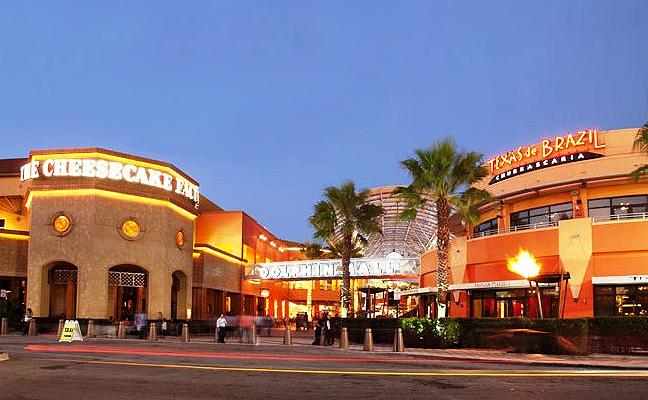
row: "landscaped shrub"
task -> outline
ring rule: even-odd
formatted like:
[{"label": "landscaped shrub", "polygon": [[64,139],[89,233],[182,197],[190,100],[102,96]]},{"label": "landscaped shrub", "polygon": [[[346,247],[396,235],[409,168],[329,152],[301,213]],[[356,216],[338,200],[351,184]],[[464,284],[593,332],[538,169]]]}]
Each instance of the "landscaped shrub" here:
[{"label": "landscaped shrub", "polygon": [[419,318],[385,319],[352,319],[340,320],[341,326],[346,326],[349,330],[350,341],[361,343],[364,337],[364,328],[372,328],[375,343],[392,343],[395,328],[400,326],[403,330],[405,346],[423,348],[496,348],[522,352],[536,352],[558,354],[583,354],[591,351],[602,352],[620,353],[638,350],[648,350],[648,317],[598,317],[592,318],[557,319],[500,318],[445,318],[441,319]]},{"label": "landscaped shrub", "polygon": [[589,335],[591,342],[592,350],[600,352],[625,353],[635,350],[648,350],[648,317],[600,317],[596,318],[591,318],[589,322]]}]

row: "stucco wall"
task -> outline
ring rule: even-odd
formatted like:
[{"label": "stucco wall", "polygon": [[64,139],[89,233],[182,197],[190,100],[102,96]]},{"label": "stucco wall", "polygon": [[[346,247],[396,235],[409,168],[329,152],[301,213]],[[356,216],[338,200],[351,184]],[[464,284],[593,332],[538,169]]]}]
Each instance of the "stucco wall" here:
[{"label": "stucco wall", "polygon": [[0,237],[0,276],[6,276],[27,277],[27,264],[28,242],[27,240],[19,240]]},{"label": "stucco wall", "polygon": [[[149,315],[155,315],[159,310],[166,316],[170,315],[171,276],[174,271],[181,270],[192,282],[192,242],[194,222],[166,207],[105,197],[100,195],[58,196],[51,197],[35,191],[31,204],[30,238],[28,272],[28,291],[27,302],[37,316],[48,316],[49,306],[45,267],[53,262],[66,261],[78,266],[77,318],[106,318],[110,313],[107,297],[108,291],[107,269],[117,265],[128,264],[139,266],[148,272],[148,297],[147,306]],[[124,220],[133,217],[139,222],[143,230],[141,237],[133,241],[124,239],[119,232],[119,228]],[[72,227],[69,233],[61,238],[52,228],[52,220],[58,212],[63,212],[71,218]],[[186,234],[186,242],[182,250],[175,245],[175,233],[182,228]],[[191,290],[185,290],[185,306],[191,309]],[[184,313],[178,313],[178,317],[182,318]]]},{"label": "stucco wall", "polygon": [[229,262],[221,258],[207,254],[201,254],[200,258],[195,259],[194,265],[195,275],[193,282],[194,286],[221,290],[229,292],[241,293],[241,283],[244,271],[243,267],[236,263]]}]

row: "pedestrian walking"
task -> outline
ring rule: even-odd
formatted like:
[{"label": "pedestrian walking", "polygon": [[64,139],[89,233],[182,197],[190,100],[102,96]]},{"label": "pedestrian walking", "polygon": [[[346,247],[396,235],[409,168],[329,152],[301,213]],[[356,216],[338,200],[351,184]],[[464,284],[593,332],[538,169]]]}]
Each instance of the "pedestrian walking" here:
[{"label": "pedestrian walking", "polygon": [[29,325],[33,318],[33,312],[31,308],[27,308],[23,321],[23,330],[22,335],[24,336],[28,335],[29,331]]},{"label": "pedestrian walking", "polygon": [[327,312],[324,316],[323,332],[324,336],[324,344],[327,346],[333,345],[334,341],[333,328],[331,323],[330,316]]},{"label": "pedestrian walking", "polygon": [[324,326],[325,320],[324,321],[324,316],[321,316],[317,321],[315,328],[313,345],[320,345],[321,341],[321,338]]},{"label": "pedestrian walking", "polygon": [[221,343],[225,343],[225,336],[228,323],[223,314],[220,314],[220,317],[217,319],[216,324],[217,331],[218,337],[218,342]]}]

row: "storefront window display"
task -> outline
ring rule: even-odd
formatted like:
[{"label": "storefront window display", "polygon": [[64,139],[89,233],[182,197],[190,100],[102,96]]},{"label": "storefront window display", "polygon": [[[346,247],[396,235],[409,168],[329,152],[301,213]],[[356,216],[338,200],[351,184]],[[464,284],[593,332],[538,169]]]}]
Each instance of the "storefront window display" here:
[{"label": "storefront window display", "polygon": [[648,285],[628,285],[626,286],[595,286],[595,316],[648,316]]}]

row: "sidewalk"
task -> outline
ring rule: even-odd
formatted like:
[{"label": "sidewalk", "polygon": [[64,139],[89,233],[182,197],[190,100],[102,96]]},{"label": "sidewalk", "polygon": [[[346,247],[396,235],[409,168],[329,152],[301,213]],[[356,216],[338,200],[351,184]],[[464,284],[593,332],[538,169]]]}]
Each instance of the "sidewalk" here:
[{"label": "sidewalk", "polygon": [[[462,361],[492,364],[582,368],[648,370],[648,356],[615,355],[605,354],[592,354],[587,356],[510,353],[501,350],[471,349],[428,349],[408,348],[402,353],[395,353],[391,351],[391,346],[384,344],[375,344],[373,354],[378,354],[382,357],[409,357],[413,359],[422,358],[434,360]],[[258,345],[240,343],[236,338],[228,338],[225,345],[216,345],[211,336],[194,336],[189,343],[182,343],[178,337],[170,337],[162,338],[153,343],[140,339],[116,339],[98,338],[87,340],[83,343],[104,344],[122,344],[147,346],[152,345],[161,346],[168,345],[175,348],[181,346],[226,346],[232,348],[238,347],[242,352],[247,347],[254,347],[255,351],[287,349],[283,344],[283,337],[277,336],[260,336]],[[0,336],[0,347],[4,344],[9,345],[57,343],[56,335],[42,335],[35,337],[28,337],[17,335]],[[337,341],[334,346],[320,347],[311,345],[312,337],[298,334],[292,336],[293,348],[305,351],[316,351],[343,354],[346,350],[339,349]],[[348,352],[357,353],[364,353],[362,344],[350,344]]]}]

